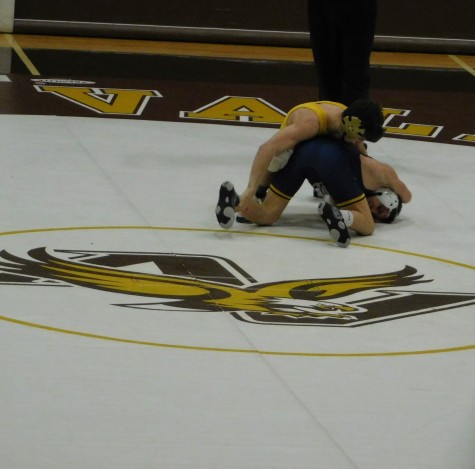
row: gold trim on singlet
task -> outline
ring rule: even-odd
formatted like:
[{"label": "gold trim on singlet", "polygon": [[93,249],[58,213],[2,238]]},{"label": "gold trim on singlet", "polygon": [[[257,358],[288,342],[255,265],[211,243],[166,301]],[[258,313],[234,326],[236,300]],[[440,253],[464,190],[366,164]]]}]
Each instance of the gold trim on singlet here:
[{"label": "gold trim on singlet", "polygon": [[352,205],[356,204],[363,201],[366,197],[364,193],[354,198],[341,203],[336,204],[340,209]]},{"label": "gold trim on singlet", "polygon": [[287,200],[291,200],[293,198],[289,196],[282,192],[277,189],[271,184],[270,189],[275,195],[283,199]]}]

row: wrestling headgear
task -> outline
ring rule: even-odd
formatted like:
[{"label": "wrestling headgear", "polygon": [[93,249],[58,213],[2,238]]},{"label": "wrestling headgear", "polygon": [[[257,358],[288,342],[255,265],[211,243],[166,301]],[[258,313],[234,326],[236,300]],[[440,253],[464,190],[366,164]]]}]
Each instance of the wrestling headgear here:
[{"label": "wrestling headgear", "polygon": [[372,142],[376,142],[381,139],[384,133],[383,122],[384,124],[384,116],[382,108],[380,104],[364,99],[359,99],[352,104],[342,113],[342,124],[345,135],[351,139],[363,139]]},{"label": "wrestling headgear", "polygon": [[393,191],[390,188],[384,187],[375,191],[373,195],[375,195],[382,205],[389,209],[389,214],[387,218],[379,220],[385,223],[392,223],[401,211],[402,207],[402,201],[400,197]]}]

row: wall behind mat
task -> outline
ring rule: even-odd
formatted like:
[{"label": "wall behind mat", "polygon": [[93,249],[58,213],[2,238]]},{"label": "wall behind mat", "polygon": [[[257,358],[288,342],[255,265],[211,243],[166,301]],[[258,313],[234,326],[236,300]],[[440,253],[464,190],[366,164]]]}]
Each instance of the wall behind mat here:
[{"label": "wall behind mat", "polygon": [[[307,0],[176,0],[172,2],[161,0],[84,0],[43,0],[39,2],[28,0],[16,0],[13,27],[13,33],[143,39],[198,42],[309,47],[307,20]],[[475,29],[473,21],[475,17],[475,0],[457,0],[436,2],[427,0],[379,0],[379,13],[375,44],[375,50],[475,54]]]}]

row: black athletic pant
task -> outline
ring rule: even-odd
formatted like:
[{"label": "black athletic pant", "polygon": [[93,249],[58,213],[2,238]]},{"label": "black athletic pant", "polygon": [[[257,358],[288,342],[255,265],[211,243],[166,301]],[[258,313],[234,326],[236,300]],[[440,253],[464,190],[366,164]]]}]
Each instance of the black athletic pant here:
[{"label": "black athletic pant", "polygon": [[349,105],[358,98],[370,98],[370,56],[375,32],[377,12],[377,0],[308,0],[308,15],[310,36],[317,74],[319,93],[319,99],[334,101]]}]

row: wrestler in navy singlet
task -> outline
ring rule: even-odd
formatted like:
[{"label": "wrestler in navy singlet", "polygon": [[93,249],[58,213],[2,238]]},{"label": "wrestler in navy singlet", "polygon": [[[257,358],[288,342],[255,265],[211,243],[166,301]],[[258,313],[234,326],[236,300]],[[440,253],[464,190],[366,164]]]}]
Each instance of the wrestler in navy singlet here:
[{"label": "wrestler in navy singlet", "polygon": [[351,144],[345,144],[335,138],[323,136],[318,136],[299,143],[295,148],[290,160],[284,168],[275,173],[270,190],[278,196],[290,200],[300,188],[306,179],[312,184],[316,182],[322,182],[338,207],[343,208],[361,201],[365,199],[365,191],[362,179],[360,156],[355,146]]}]

